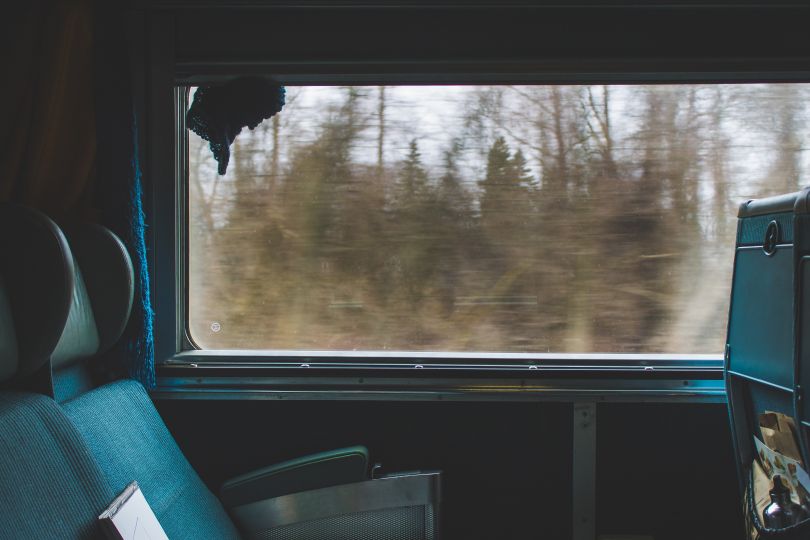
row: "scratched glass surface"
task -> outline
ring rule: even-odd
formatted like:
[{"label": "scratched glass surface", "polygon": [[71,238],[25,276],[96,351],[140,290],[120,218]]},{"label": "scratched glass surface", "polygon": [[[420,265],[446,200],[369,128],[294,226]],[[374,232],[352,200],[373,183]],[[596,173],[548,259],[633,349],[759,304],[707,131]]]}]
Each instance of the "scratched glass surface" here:
[{"label": "scratched glass surface", "polygon": [[725,337],[737,204],[743,200],[796,190],[807,181],[808,86],[799,84],[760,85],[516,86],[434,86],[288,87],[288,103],[280,114],[237,137],[226,176],[219,176],[206,142],[189,132],[189,241],[188,328],[195,345],[204,349],[562,353],[721,353]]}]

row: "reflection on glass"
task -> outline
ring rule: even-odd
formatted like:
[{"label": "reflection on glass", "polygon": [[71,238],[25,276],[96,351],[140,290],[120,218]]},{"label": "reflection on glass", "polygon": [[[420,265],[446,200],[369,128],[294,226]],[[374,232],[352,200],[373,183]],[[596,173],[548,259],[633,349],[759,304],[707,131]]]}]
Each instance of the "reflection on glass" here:
[{"label": "reflection on glass", "polygon": [[808,168],[803,144],[807,136],[806,84],[759,85],[289,87],[288,104],[280,114],[236,139],[227,175],[219,177],[206,143],[189,132],[189,331],[196,344],[203,349],[249,349],[522,352],[721,353],[724,342],[735,228],[735,207],[742,200],[798,189]]}]

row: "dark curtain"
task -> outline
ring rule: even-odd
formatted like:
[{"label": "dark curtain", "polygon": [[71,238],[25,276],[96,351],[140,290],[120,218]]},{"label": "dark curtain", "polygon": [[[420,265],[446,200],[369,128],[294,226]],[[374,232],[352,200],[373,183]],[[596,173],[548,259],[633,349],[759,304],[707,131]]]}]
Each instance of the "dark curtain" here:
[{"label": "dark curtain", "polygon": [[82,0],[34,1],[16,7],[17,12],[4,14],[4,31],[8,42],[4,50],[4,94],[0,123],[0,200],[17,202],[40,209],[57,220],[87,220],[99,222],[111,228],[127,244],[136,270],[136,298],[125,338],[108,357],[115,360],[125,372],[150,387],[154,385],[154,377],[149,280],[138,148],[138,128],[133,99],[123,14],[113,2]]},{"label": "dark curtain", "polygon": [[13,200],[42,210],[53,217],[80,216],[89,211],[91,186],[95,178],[96,139],[93,82],[93,3],[86,0],[51,2],[34,0],[13,8],[18,12],[3,15],[7,42],[3,50],[4,93],[8,94],[2,101],[0,160],[0,200]]}]

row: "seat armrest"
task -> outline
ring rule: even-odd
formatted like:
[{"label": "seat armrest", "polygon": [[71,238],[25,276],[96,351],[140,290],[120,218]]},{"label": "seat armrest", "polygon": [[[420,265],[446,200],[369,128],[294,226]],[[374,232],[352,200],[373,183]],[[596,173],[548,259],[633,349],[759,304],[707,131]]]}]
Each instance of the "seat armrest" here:
[{"label": "seat armrest", "polygon": [[441,473],[433,472],[394,474],[382,478],[289,494],[271,499],[257,501],[230,509],[231,515],[245,540],[274,538],[316,538],[320,540],[344,540],[348,538],[392,538],[412,540],[435,540],[440,533]]},{"label": "seat armrest", "polygon": [[363,445],[314,454],[255,470],[227,481],[223,485],[220,492],[220,498],[225,508],[231,508],[292,493],[363,481],[369,479],[368,466],[368,451]]}]

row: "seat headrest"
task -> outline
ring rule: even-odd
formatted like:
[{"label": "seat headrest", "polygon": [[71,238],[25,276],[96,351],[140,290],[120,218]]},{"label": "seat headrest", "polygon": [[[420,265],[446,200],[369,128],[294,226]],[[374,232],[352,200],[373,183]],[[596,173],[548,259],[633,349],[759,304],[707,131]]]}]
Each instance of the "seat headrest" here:
[{"label": "seat headrest", "polygon": [[[5,313],[13,322],[13,331],[7,327],[2,330],[4,337],[9,330],[16,337],[17,362],[3,360],[1,380],[7,380],[15,371],[22,376],[31,374],[45,364],[54,350],[65,326],[73,293],[75,276],[69,248],[65,236],[53,221],[38,211],[10,203],[0,204],[0,275],[3,279],[7,308]],[[12,324],[3,321],[3,326]]]},{"label": "seat headrest", "polygon": [[0,274],[0,382],[4,381],[12,377],[16,373],[18,366],[18,355],[17,344],[10,303],[5,288],[5,282]]},{"label": "seat headrest", "polygon": [[80,360],[106,352],[116,343],[123,333],[131,311],[134,294],[134,272],[130,257],[122,241],[108,229],[97,225],[84,224],[66,229],[75,269],[74,287],[69,315],[58,343],[51,357],[52,366],[57,369],[68,366]]}]

